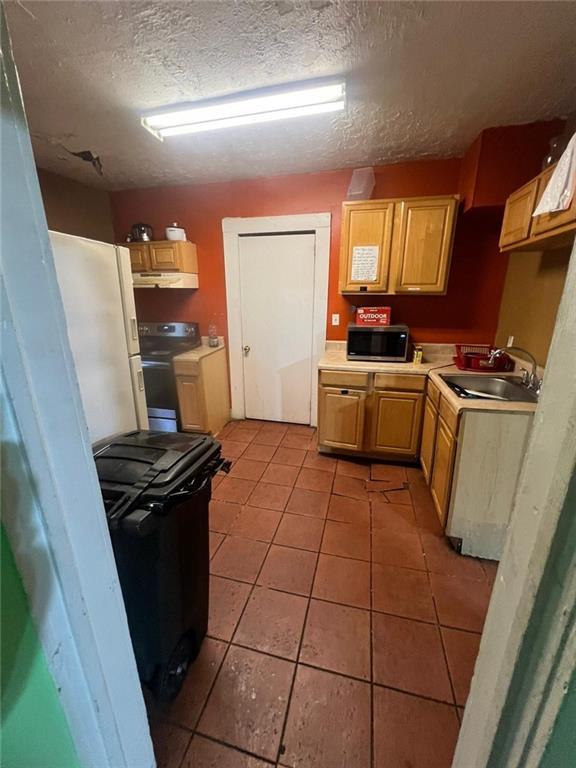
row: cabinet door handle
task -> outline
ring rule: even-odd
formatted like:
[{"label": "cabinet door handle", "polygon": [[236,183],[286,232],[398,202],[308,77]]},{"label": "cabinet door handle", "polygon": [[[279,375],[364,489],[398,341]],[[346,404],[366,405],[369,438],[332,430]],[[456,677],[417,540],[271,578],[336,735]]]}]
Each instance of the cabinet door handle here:
[{"label": "cabinet door handle", "polygon": [[340,392],[340,394],[344,395],[348,395],[349,394],[349,390],[347,389],[342,389]]},{"label": "cabinet door handle", "polygon": [[244,355],[246,355],[247,356],[249,354],[250,350],[251,349],[249,345],[245,345],[243,348]]}]

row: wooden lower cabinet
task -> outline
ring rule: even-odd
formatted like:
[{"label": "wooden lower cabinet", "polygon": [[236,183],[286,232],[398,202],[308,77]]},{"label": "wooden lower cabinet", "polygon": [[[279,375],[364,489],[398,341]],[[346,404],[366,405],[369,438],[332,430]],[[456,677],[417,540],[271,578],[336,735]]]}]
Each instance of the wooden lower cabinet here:
[{"label": "wooden lower cabinet", "polygon": [[318,442],[320,449],[329,452],[343,451],[399,459],[417,459],[424,395],[425,377],[418,375],[377,374],[356,372],[321,371],[319,381],[318,430]]},{"label": "wooden lower cabinet", "polygon": [[417,455],[420,432],[423,395],[419,393],[386,391],[372,394],[371,413],[371,426],[369,446],[369,452],[411,456]]},{"label": "wooden lower cabinet", "polygon": [[181,429],[185,431],[203,431],[205,422],[201,385],[201,381],[199,376],[194,377],[190,376],[179,376],[177,379],[177,391],[180,413]]},{"label": "wooden lower cabinet", "polygon": [[431,480],[434,462],[434,454],[436,442],[436,435],[438,419],[438,414],[432,398],[429,395],[425,400],[420,451],[420,461],[425,480],[429,485]]},{"label": "wooden lower cabinet", "polygon": [[215,350],[202,347],[174,358],[174,366],[181,430],[217,433],[230,420],[230,401],[226,349],[222,346]]},{"label": "wooden lower cabinet", "polygon": [[363,447],[363,442],[366,400],[366,392],[362,390],[342,389],[320,386],[319,391],[319,444],[329,447],[360,451]]},{"label": "wooden lower cabinet", "polygon": [[433,499],[440,522],[444,529],[448,513],[456,447],[456,438],[442,417],[438,417],[438,425],[436,435],[433,463],[432,477],[430,488]]}]

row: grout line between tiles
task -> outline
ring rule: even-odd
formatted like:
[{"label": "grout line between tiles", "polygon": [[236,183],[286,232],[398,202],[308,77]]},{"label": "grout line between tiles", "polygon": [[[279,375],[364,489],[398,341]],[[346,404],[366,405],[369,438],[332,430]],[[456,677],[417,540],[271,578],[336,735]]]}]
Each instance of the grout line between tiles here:
[{"label": "grout line between tiles", "polygon": [[[420,623],[437,625],[443,628],[459,631],[474,635],[482,635],[482,632],[453,624],[442,622],[439,618],[435,599],[430,580],[430,572],[402,566],[389,566],[425,575],[427,576],[434,607],[435,620],[427,620],[394,612],[381,610],[347,602],[334,600],[312,594],[310,595],[313,599],[323,602],[340,605],[363,610],[370,610],[376,613],[402,618]],[[315,550],[308,550],[274,542],[268,542],[257,540],[269,547],[273,545],[295,550],[301,552],[310,552],[314,554],[327,556],[371,565],[382,565],[386,566],[389,564],[376,563],[342,556]],[[211,576],[241,584],[256,585],[256,582],[246,581],[228,576],[221,575],[217,573],[210,573]],[[258,585],[277,592],[305,597],[307,595],[268,585]],[[222,640],[218,636],[208,635],[215,639]]]},{"label": "grout line between tiles", "polygon": [[[424,554],[425,570],[396,565],[391,567],[401,568],[405,570],[427,574],[427,579],[433,601],[435,620],[431,622],[384,611],[375,611],[373,605],[373,542],[370,534],[370,557],[369,561],[370,573],[369,579],[370,595],[369,609],[370,613],[370,675],[369,680],[317,666],[313,664],[300,661],[301,652],[312,598],[321,602],[343,605],[349,604],[317,597],[313,597],[312,593],[317,572],[320,554],[358,562],[368,562],[362,559],[329,553],[320,551],[329,516],[321,518],[315,516],[305,515],[303,517],[322,519],[322,536],[318,550],[307,550],[303,548],[282,544],[283,547],[300,551],[310,551],[315,553],[316,559],[310,593],[304,596],[307,600],[305,615],[297,651],[296,658],[292,659],[246,646],[233,641],[243,616],[256,587],[260,574],[286,510],[296,486],[293,486],[288,500],[283,510],[279,510],[280,517],[271,541],[266,541],[266,553],[254,582],[245,582],[226,576],[213,575],[238,583],[250,583],[250,588],[247,600],[237,622],[231,641],[222,641],[228,644],[197,720],[196,727],[193,733],[197,732],[197,726],[201,719],[231,646],[243,648],[274,658],[280,658],[294,664],[294,668],[286,705],[276,762],[271,764],[267,759],[254,754],[257,758],[270,764],[280,765],[283,758],[282,748],[284,743],[293,694],[298,665],[314,669],[318,669],[345,678],[370,684],[370,765],[374,768],[374,685],[383,688],[387,688],[417,698],[443,704],[454,708],[458,718],[458,707],[444,643],[441,627],[445,627],[477,635],[482,633],[473,630],[441,624],[436,599],[432,590],[430,565],[424,549],[423,535],[426,529],[417,522],[416,531],[419,537],[421,549]],[[422,623],[428,625],[432,624],[438,627],[437,631],[440,632],[444,658],[450,682],[453,703],[444,701],[390,686],[374,683],[373,613],[381,613]],[[253,755],[241,748],[202,734],[206,738],[248,755]],[[318,470],[333,474],[329,492],[329,497],[334,494],[334,484],[337,476],[337,472],[325,469]],[[415,512],[414,496],[411,491],[412,484],[408,481],[407,485],[412,503],[411,505]],[[274,591],[293,595],[298,593],[291,592],[273,587],[266,587]],[[369,530],[372,531],[372,504],[370,504],[370,521]],[[361,501],[350,497],[343,497],[348,499],[351,503]],[[488,581],[487,570],[483,568],[484,580]],[[365,610],[364,606],[353,605],[349,607]],[[279,448],[291,446],[275,446],[274,456]],[[268,459],[266,465],[277,464]],[[300,514],[291,510],[289,514]],[[299,472],[305,465],[301,465],[298,468]],[[191,748],[189,743],[185,753]],[[384,567],[391,564],[383,563]],[[222,638],[214,638],[220,641]],[[231,440],[235,439],[230,435]],[[462,578],[457,576],[453,578]],[[257,539],[251,540],[262,541]]]},{"label": "grout line between tiles", "polygon": [[415,698],[443,705],[450,708],[458,708],[452,702],[416,693],[400,688],[389,685],[385,685],[380,683],[373,683],[373,687],[391,690]]},{"label": "grout line between tiles", "polygon": [[199,736],[214,743],[240,753],[247,756],[258,760],[268,765],[273,766],[277,763],[274,761],[252,752],[212,736],[207,735],[203,733],[198,732],[198,736]]},{"label": "grout line between tiles", "polygon": [[450,666],[448,662],[448,656],[443,633],[442,632],[441,627],[438,623],[437,630],[439,634],[443,655],[450,684],[454,706],[457,707],[458,705],[454,683],[452,677],[452,672]]},{"label": "grout line between tiles", "polygon": [[[452,675],[449,664],[443,636],[441,629],[440,618],[435,594],[432,588],[432,584],[430,576],[430,572],[428,569],[427,573],[434,609],[436,616],[436,625],[440,638],[441,647],[450,685],[454,706],[457,707],[455,691],[454,685],[452,679]],[[458,713],[456,710],[456,715],[458,718]]]},{"label": "grout line between tiles", "polygon": [[[319,563],[320,551],[316,552],[316,560],[311,582],[302,628],[295,661],[293,674],[288,697],[284,720],[282,727],[278,751],[276,757],[276,763],[280,761],[281,755],[285,754],[285,746],[284,742],[287,724],[290,711],[295,681],[298,668],[303,641],[306,628],[314,584]],[[324,520],[321,541],[324,535],[326,524],[326,517]],[[333,475],[329,493],[333,492],[334,476]]]},{"label": "grout line between tiles", "polygon": [[[205,699],[195,724],[194,733],[199,733],[198,728],[214,688],[232,645],[232,640],[225,641],[227,646]],[[254,590],[267,556],[270,549],[271,543],[268,543],[266,552],[257,573],[254,581],[251,586],[249,594],[240,614],[232,635],[233,638],[245,612]],[[236,748],[234,745],[226,745]],[[230,581],[236,581],[232,579]],[[206,734],[200,734],[204,736]]]},{"label": "grout line between tiles", "polygon": [[180,768],[184,763],[184,761],[189,750],[194,736],[194,734],[191,730],[189,733],[189,737],[187,741],[186,747],[183,752],[182,756],[180,760],[175,768]]},{"label": "grout line between tiles", "polygon": [[370,663],[370,762],[371,768],[374,768],[375,757],[374,736],[374,659],[373,622],[373,605],[374,601],[373,596],[373,539],[372,535],[373,525],[373,518],[372,503],[369,506],[369,524],[370,529],[369,540],[370,554],[369,577],[370,624],[369,629],[370,633],[369,643]]}]

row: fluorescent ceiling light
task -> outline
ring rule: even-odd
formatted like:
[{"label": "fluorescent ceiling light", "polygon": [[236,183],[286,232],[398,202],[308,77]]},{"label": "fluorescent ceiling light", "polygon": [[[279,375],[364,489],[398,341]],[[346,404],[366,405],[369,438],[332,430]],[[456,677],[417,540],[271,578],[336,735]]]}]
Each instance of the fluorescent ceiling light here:
[{"label": "fluorescent ceiling light", "polygon": [[345,84],[342,82],[332,83],[288,89],[274,92],[269,91],[264,95],[229,98],[215,102],[183,106],[179,109],[165,110],[142,117],[142,125],[159,138],[224,128],[299,117],[308,115],[335,112],[345,108]]}]

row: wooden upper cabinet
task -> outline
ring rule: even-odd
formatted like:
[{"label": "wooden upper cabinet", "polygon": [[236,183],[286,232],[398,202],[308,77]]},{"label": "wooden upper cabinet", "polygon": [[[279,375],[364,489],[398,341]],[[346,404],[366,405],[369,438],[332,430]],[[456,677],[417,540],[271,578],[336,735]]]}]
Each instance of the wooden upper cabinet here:
[{"label": "wooden upper cabinet", "polygon": [[342,389],[320,386],[319,391],[319,433],[318,440],[321,445],[350,450],[362,450],[366,399],[366,392],[362,391],[342,388]]},{"label": "wooden upper cabinet", "polygon": [[173,272],[194,273],[198,272],[196,245],[187,241],[168,241],[152,241],[148,243],[124,243],[130,249],[132,272]]},{"label": "wooden upper cabinet", "polygon": [[[541,215],[533,218],[530,233],[531,236],[553,231],[560,227],[576,223],[576,193],[572,199],[570,207],[565,210]],[[538,189],[534,208],[538,204],[550,179],[556,166],[551,166],[541,173],[538,178]]]},{"label": "wooden upper cabinet", "polygon": [[385,391],[373,393],[371,421],[372,425],[370,440],[370,451],[409,456],[416,456],[418,452],[418,445],[420,436],[421,414],[423,395],[410,392],[400,392]]},{"label": "wooden upper cabinet", "polygon": [[339,287],[341,293],[368,292],[382,293],[387,291],[388,287],[394,206],[394,202],[378,200],[373,201],[347,202],[343,203]]},{"label": "wooden upper cabinet", "polygon": [[538,188],[538,178],[535,178],[508,197],[506,204],[499,243],[500,249],[523,240],[529,236]]},{"label": "wooden upper cabinet", "polygon": [[127,247],[129,248],[131,264],[131,268],[133,272],[144,272],[149,270],[150,266],[148,245],[145,243],[126,243]]},{"label": "wooden upper cabinet", "polygon": [[446,293],[458,199],[454,197],[446,198],[427,198],[403,201],[397,204],[394,225],[393,257],[397,265],[396,269],[395,292]]},{"label": "wooden upper cabinet", "polygon": [[443,197],[345,202],[343,208],[340,267],[340,293],[370,292],[384,294],[415,292],[434,294],[446,292],[458,200],[457,196]]},{"label": "wooden upper cabinet", "polygon": [[179,270],[179,256],[178,245],[168,241],[166,242],[153,243],[149,244],[150,262],[152,270],[165,271]]}]

